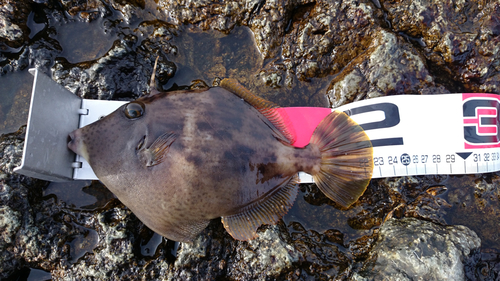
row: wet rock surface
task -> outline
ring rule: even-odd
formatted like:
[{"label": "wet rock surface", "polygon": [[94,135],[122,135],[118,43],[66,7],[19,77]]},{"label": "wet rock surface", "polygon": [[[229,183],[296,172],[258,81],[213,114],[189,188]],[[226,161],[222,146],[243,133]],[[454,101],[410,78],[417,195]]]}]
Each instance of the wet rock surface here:
[{"label": "wet rock surface", "polygon": [[[442,271],[467,280],[497,280],[500,276],[500,179],[500,173],[459,176],[421,176],[373,180],[364,195],[349,210],[342,210],[322,194],[315,185],[302,185],[295,205],[277,226],[263,226],[256,240],[248,242],[235,241],[225,231],[219,220],[214,220],[193,244],[178,244],[163,239],[148,229],[98,181],[77,185],[57,185],[17,175],[11,170],[20,163],[25,127],[15,132],[26,120],[31,79],[27,67],[38,67],[73,93],[86,98],[131,100],[148,91],[153,62],[159,55],[158,88],[182,88],[198,78],[210,86],[215,77],[234,77],[254,92],[283,106],[336,106],[362,99],[388,95],[463,92],[487,92],[500,94],[500,3],[496,1],[284,1],[87,1],[4,1],[0,5],[0,123],[0,200],[0,279],[41,276],[40,281],[50,275],[53,280],[126,280],[218,279],[229,280],[272,279],[289,280],[372,279],[398,276],[402,271],[394,272],[394,262],[404,267],[408,276],[433,276],[426,270],[442,262]],[[397,235],[408,238],[400,243]],[[407,258],[394,258],[395,253]],[[408,239],[416,241],[409,246]]]},{"label": "wet rock surface", "polygon": [[29,34],[29,30],[27,24],[30,11],[31,11],[29,3],[24,1],[4,1],[0,9],[0,42],[1,42],[11,47],[18,47],[22,45],[28,38]]},{"label": "wet rock surface", "polygon": [[396,32],[400,32],[410,37],[421,45],[423,53],[429,61],[429,66],[437,71],[446,71],[456,84],[462,89],[474,92],[490,92],[499,93],[499,80],[498,75],[499,67],[497,46],[499,42],[500,28],[500,4],[495,1],[474,1],[457,3],[450,1],[416,3],[412,1],[384,1],[384,6],[388,12],[388,18]]},{"label": "wet rock surface", "polygon": [[446,279],[457,280],[465,280],[464,266],[472,251],[476,251],[479,247],[481,242],[475,233],[465,226],[444,226],[412,218],[406,218],[399,220],[391,219],[384,223],[380,228],[378,241],[373,248],[367,261],[362,270],[354,276],[353,280],[412,280],[416,279],[429,280],[442,280]]}]

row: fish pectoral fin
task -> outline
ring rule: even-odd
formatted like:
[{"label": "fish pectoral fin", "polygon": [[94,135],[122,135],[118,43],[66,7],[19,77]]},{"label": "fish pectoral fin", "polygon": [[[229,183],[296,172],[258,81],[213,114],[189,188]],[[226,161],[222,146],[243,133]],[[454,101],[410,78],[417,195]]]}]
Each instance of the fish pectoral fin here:
[{"label": "fish pectoral fin", "polygon": [[145,165],[149,167],[160,164],[165,158],[168,152],[170,147],[175,140],[179,136],[173,132],[168,132],[170,133],[165,133],[157,138],[151,145],[149,148],[142,148],[139,152],[142,159],[145,163]]},{"label": "fish pectoral fin", "polygon": [[246,206],[237,214],[228,216],[224,216],[221,218],[224,226],[228,233],[235,239],[244,241],[252,239],[257,236],[257,229],[263,224],[274,224],[285,215],[292,206],[298,193],[298,175],[286,178],[284,182],[273,189],[260,199],[253,202]]},{"label": "fish pectoral fin", "polygon": [[289,144],[293,144],[297,139],[295,130],[285,110],[281,108],[277,105],[250,92],[249,90],[244,87],[235,79],[229,78],[225,78],[220,83],[221,87],[233,93],[244,100],[251,105],[263,115],[267,118],[267,120],[284,136],[278,139],[286,139]]}]

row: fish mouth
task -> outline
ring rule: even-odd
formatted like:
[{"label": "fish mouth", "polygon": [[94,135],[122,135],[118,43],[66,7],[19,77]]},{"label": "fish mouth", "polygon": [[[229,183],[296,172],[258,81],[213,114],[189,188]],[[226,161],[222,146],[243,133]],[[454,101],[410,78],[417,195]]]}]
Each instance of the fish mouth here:
[{"label": "fish mouth", "polygon": [[82,139],[81,135],[81,131],[82,130],[78,129],[69,134],[68,137],[68,143],[67,145],[70,150],[79,155],[83,157],[87,160],[88,160],[88,158],[87,151]]},{"label": "fish mouth", "polygon": [[78,154],[76,141],[75,130],[68,135],[68,145],[67,143],[68,148],[74,152],[74,153]]}]

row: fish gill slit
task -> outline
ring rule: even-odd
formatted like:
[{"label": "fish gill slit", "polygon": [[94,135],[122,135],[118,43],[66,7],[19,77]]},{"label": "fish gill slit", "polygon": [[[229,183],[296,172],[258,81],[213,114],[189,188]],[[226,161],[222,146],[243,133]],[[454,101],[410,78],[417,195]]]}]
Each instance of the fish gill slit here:
[{"label": "fish gill slit", "polygon": [[139,142],[136,147],[136,151],[140,150],[144,145],[146,139],[146,135],[144,135]]}]

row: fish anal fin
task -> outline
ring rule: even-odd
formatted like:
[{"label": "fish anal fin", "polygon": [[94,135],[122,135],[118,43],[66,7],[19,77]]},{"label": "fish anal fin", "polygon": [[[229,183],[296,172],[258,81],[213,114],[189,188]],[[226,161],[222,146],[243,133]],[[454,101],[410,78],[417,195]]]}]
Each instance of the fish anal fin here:
[{"label": "fish anal fin", "polygon": [[285,110],[281,108],[277,105],[252,93],[240,84],[236,79],[226,78],[219,83],[221,87],[233,93],[244,100],[251,105],[268,119],[288,141],[292,145],[297,139],[295,130]]},{"label": "fish anal fin", "polygon": [[149,167],[160,164],[165,158],[168,152],[170,147],[177,137],[177,134],[173,132],[168,132],[170,133],[165,133],[160,136],[151,144],[149,148],[143,148],[139,150],[140,157],[147,167]]},{"label": "fish anal fin", "polygon": [[362,128],[343,112],[334,111],[322,120],[314,132],[311,138],[311,145],[317,145],[321,153],[321,165],[318,173],[312,175],[319,189],[329,198],[346,208],[353,204],[365,191],[370,181],[373,170],[373,152],[372,145],[368,137]]},{"label": "fish anal fin", "polygon": [[279,185],[260,199],[255,201],[244,207],[237,214],[221,217],[223,224],[228,233],[235,239],[245,241],[253,239],[257,236],[257,229],[263,224],[274,224],[285,215],[292,206],[298,193],[298,178],[296,175],[286,179]]}]

